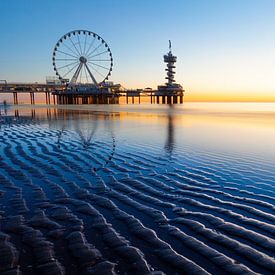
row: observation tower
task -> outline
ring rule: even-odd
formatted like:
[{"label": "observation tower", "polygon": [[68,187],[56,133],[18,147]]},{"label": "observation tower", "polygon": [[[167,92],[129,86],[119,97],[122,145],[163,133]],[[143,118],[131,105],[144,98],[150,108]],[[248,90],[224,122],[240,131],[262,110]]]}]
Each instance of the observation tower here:
[{"label": "observation tower", "polygon": [[[171,43],[170,39],[169,42],[169,52],[165,55],[164,56],[164,62],[166,63],[166,67],[165,71],[167,72],[167,76],[164,78],[168,81],[163,85],[158,86],[156,93],[157,96],[161,96],[162,98],[163,103],[168,103],[172,103],[171,97],[173,97],[173,103],[178,103],[178,95],[180,98],[180,102],[181,104],[183,100],[184,92],[183,87],[179,84],[176,83],[175,78],[175,64],[177,60],[176,56],[172,54]],[[166,96],[167,98],[167,102],[166,101]]]}]

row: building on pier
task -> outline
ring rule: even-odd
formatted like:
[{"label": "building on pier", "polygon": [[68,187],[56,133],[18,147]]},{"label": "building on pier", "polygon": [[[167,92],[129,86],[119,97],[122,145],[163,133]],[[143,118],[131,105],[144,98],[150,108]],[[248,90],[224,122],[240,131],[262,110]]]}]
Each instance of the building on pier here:
[{"label": "building on pier", "polygon": [[119,91],[122,85],[116,84],[110,81],[103,82],[99,85],[91,84],[84,84],[84,85],[73,83],[68,84],[65,90],[61,91],[57,91],[53,92],[53,96],[56,96],[57,104],[119,104]]}]

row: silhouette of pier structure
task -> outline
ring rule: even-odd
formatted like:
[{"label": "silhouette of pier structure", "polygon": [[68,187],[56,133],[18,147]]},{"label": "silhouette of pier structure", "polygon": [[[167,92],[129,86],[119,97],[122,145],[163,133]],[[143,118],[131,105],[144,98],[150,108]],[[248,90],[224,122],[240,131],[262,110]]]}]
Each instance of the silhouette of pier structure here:
[{"label": "silhouette of pier structure", "polygon": [[[66,90],[66,87],[61,86],[55,87],[59,89],[53,89],[53,87],[41,84],[44,88],[42,90],[38,89],[36,84],[8,84],[8,88],[3,87],[0,83],[0,95],[11,94],[13,97],[13,103],[16,105],[20,103],[20,95],[30,94],[29,95],[31,105],[36,104],[36,96],[40,95],[44,95],[45,104],[49,105],[56,104],[117,104],[121,103],[121,99],[123,99],[123,102],[127,104],[140,104],[145,97],[147,102],[154,104],[174,104],[183,103],[183,94],[170,94],[172,93],[167,94],[161,93],[157,90],[124,90],[108,93],[104,92],[100,93],[72,91]],[[40,100],[41,103],[41,97]]]},{"label": "silhouette of pier structure", "polygon": [[158,86],[156,90],[150,88],[142,89],[126,89],[119,84],[115,84],[109,81],[105,81],[101,83],[84,84],[76,83],[74,74],[74,81],[63,81],[43,84],[35,83],[8,83],[4,80],[0,80],[0,94],[13,94],[13,104],[19,104],[18,98],[20,94],[24,94],[28,93],[30,97],[30,103],[35,105],[35,95],[41,94],[45,94],[45,101],[46,105],[55,104],[61,105],[66,104],[120,104],[122,98],[125,104],[140,104],[143,98],[147,98],[146,102],[153,104],[182,104],[183,102],[184,92],[183,87],[175,82],[175,64],[177,60],[176,56],[172,54],[171,42],[169,39],[169,52],[164,55],[164,61],[166,64],[166,75],[167,82],[163,85]]},{"label": "silhouette of pier structure", "polygon": [[35,95],[45,95],[45,102],[47,105],[52,104],[56,104],[55,100],[57,99],[53,96],[53,92],[56,92],[57,90],[61,90],[65,89],[65,85],[51,85],[47,84],[29,83],[9,83],[5,81],[0,81],[0,95],[8,94],[13,95],[13,102],[15,105],[19,104],[19,95],[28,94],[29,94],[31,104],[35,104]]}]

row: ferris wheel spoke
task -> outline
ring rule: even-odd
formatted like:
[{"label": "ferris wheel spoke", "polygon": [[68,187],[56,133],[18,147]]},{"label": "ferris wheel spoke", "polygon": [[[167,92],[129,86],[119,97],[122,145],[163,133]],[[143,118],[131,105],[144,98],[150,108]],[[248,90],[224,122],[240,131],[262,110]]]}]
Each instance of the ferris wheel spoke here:
[{"label": "ferris wheel spoke", "polygon": [[61,59],[57,58],[59,59],[55,59],[55,61],[74,61],[78,60],[78,58],[72,59]]},{"label": "ferris wheel spoke", "polygon": [[93,69],[95,71],[104,78],[105,78],[105,75],[104,75],[97,70],[96,68],[91,65],[91,66]]},{"label": "ferris wheel spoke", "polygon": [[74,55],[68,53],[58,50],[56,50],[56,51],[64,54],[75,58],[77,59],[78,57]]},{"label": "ferris wheel spoke", "polygon": [[102,68],[108,70],[110,69],[101,65],[99,65],[90,61],[88,61],[89,63]]},{"label": "ferris wheel spoke", "polygon": [[76,47],[75,44],[69,36],[69,39],[75,49],[80,56],[81,54]]},{"label": "ferris wheel spoke", "polygon": [[87,54],[90,50],[94,43],[96,39],[95,37],[94,37],[91,43],[88,48],[88,50],[83,54],[87,56]]},{"label": "ferris wheel spoke", "polygon": [[76,55],[79,53],[77,53],[71,49],[68,45],[65,44],[65,42],[61,45],[63,45],[75,55],[76,53]]},{"label": "ferris wheel spoke", "polygon": [[[87,37],[87,33],[85,33],[85,37],[84,46],[83,54],[85,54],[86,46]],[[85,68],[85,67],[84,66],[84,68]]]},{"label": "ferris wheel spoke", "polygon": [[89,74],[95,85],[97,85],[97,82],[95,78],[91,72],[89,68],[85,62],[85,66]]},{"label": "ferris wheel spoke", "polygon": [[91,50],[93,51],[87,54],[88,57],[97,50],[104,44],[100,43],[96,48],[93,49],[95,50]]},{"label": "ferris wheel spoke", "polygon": [[71,68],[68,72],[64,74],[63,78],[66,76],[75,69],[78,65],[77,63],[76,65]]},{"label": "ferris wheel spoke", "polygon": [[80,41],[78,33],[77,35],[78,41],[81,54],[82,56],[83,54]]},{"label": "ferris wheel spoke", "polygon": [[89,61],[102,62],[109,62],[112,60],[108,59],[89,59]]},{"label": "ferris wheel spoke", "polygon": [[62,69],[73,65],[80,62],[76,61],[74,62],[73,62],[69,64],[56,68],[58,69]]},{"label": "ferris wheel spoke", "polygon": [[88,58],[90,58],[98,56],[108,52],[108,50],[102,52],[91,56],[89,54]]}]

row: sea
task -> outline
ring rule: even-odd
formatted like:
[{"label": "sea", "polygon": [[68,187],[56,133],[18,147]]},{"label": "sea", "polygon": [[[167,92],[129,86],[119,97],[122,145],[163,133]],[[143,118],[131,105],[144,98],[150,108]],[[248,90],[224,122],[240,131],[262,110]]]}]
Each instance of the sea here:
[{"label": "sea", "polygon": [[149,274],[153,275],[168,274],[275,274],[275,104],[271,103],[187,103],[180,105],[152,105],[148,104],[118,105],[0,105],[0,274]]}]

